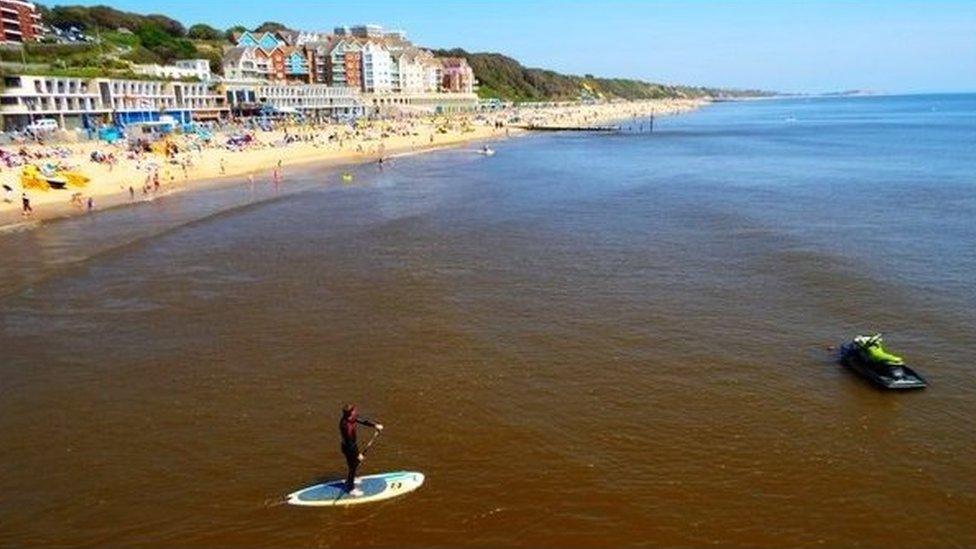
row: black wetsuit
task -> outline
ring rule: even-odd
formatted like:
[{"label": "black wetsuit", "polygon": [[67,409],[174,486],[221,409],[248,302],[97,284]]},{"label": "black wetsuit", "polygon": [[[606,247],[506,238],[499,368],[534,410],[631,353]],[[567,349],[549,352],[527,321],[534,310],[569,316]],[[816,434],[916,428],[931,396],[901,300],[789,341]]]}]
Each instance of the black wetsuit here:
[{"label": "black wetsuit", "polygon": [[357,442],[357,423],[371,427],[375,427],[375,423],[369,420],[361,419],[357,417],[347,417],[343,416],[340,420],[339,424],[339,428],[341,439],[341,450],[346,460],[348,471],[346,482],[346,488],[348,492],[354,489],[354,484],[356,471],[359,465],[359,450]]}]

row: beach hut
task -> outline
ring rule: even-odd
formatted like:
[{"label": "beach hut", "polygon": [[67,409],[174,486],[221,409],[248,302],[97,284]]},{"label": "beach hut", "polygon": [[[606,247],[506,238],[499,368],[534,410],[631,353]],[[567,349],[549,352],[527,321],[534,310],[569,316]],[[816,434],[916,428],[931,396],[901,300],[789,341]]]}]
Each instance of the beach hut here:
[{"label": "beach hut", "polygon": [[153,142],[160,139],[173,132],[175,127],[175,121],[171,119],[167,120],[151,121],[128,124],[125,129],[128,143],[145,142]]}]

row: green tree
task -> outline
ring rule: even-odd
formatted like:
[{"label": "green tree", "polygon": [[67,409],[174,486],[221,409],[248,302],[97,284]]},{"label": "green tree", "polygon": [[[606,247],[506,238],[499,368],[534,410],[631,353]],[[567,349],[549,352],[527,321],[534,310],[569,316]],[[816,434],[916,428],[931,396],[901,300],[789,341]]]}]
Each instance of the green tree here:
[{"label": "green tree", "polygon": [[95,27],[95,22],[87,8],[80,6],[56,6],[49,11],[43,22],[48,24],[60,27],[67,27],[74,26],[84,30]]},{"label": "green tree", "polygon": [[89,15],[95,25],[103,29],[109,29],[114,30],[121,27],[131,30],[135,30],[142,20],[142,16],[132,13],[124,12],[105,6],[94,6],[89,9]]},{"label": "green tree", "polygon": [[136,34],[139,38],[142,46],[157,56],[164,62],[168,63],[176,59],[196,57],[197,49],[191,41],[181,38],[175,38],[153,23],[145,23],[137,29]]},{"label": "green tree", "polygon": [[247,28],[241,25],[236,25],[229,28],[225,31],[225,38],[229,41],[233,41],[234,35],[245,32]]},{"label": "green tree", "polygon": [[198,51],[194,44],[190,40],[184,39],[180,39],[175,41],[176,49],[176,58],[179,59],[192,58],[197,56]]},{"label": "green tree", "polygon": [[138,47],[133,49],[121,57],[136,64],[159,64],[165,62],[157,54],[143,47]]},{"label": "green tree", "polygon": [[186,35],[186,30],[180,22],[166,16],[158,14],[152,14],[144,16],[145,21],[148,23],[154,24],[170,35],[176,37],[182,37]]},{"label": "green tree", "polygon": [[214,74],[223,74],[222,55],[218,50],[211,49],[204,54],[204,58],[208,60],[211,72]]},{"label": "green tree", "polygon": [[205,40],[219,40],[223,38],[223,34],[218,30],[206,24],[198,23],[190,27],[187,32],[187,37],[192,39]]},{"label": "green tree", "polygon": [[288,30],[288,27],[281,23],[272,21],[266,21],[260,25],[254,30],[257,32],[274,32],[282,30]]},{"label": "green tree", "polygon": [[144,47],[150,50],[154,50],[159,47],[173,42],[173,38],[158,26],[150,23],[144,23],[137,28],[135,32]]},{"label": "green tree", "polygon": [[144,24],[150,23],[155,25],[171,36],[178,37],[185,37],[186,31],[182,24],[172,18],[159,14],[143,15],[119,10],[103,5],[90,7],[82,6],[56,6],[50,9],[41,7],[40,11],[45,23],[61,27],[75,26],[90,33],[97,28],[104,30],[114,30],[118,28],[124,28],[134,31]]}]

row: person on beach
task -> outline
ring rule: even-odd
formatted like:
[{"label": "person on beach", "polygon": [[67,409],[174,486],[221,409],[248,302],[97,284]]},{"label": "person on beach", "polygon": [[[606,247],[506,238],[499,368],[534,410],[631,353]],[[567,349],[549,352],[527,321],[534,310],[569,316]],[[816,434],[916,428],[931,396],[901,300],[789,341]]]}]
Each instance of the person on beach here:
[{"label": "person on beach", "polygon": [[359,418],[357,409],[354,404],[348,404],[343,407],[339,427],[341,439],[341,450],[346,460],[348,472],[345,484],[345,489],[351,496],[356,497],[363,495],[363,492],[355,487],[355,477],[358,466],[365,458],[357,443],[357,425],[359,424],[374,428],[378,431],[382,431],[383,425],[366,419]]},{"label": "person on beach", "polygon": [[22,193],[22,216],[28,216],[32,215],[33,211],[32,206],[31,208],[30,200],[26,193]]},{"label": "person on beach", "polygon": [[94,206],[93,197],[89,196],[87,200],[87,210],[89,213],[93,212]]}]

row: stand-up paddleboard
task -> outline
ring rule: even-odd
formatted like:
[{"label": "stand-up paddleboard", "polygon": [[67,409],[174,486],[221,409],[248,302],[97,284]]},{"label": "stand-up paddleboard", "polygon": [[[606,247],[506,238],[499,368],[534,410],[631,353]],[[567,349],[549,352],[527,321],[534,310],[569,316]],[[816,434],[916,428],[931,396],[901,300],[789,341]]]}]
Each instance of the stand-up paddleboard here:
[{"label": "stand-up paddleboard", "polygon": [[345,480],[338,480],[305,488],[288,495],[287,500],[288,504],[303,506],[335,506],[352,505],[384,500],[399,496],[410,492],[420,487],[426,479],[422,473],[402,471],[365,476],[357,478],[357,486],[364,494],[360,496],[351,496],[345,489]]}]

